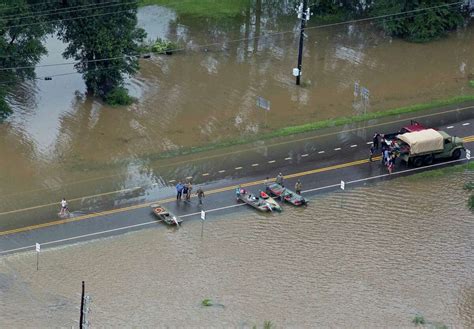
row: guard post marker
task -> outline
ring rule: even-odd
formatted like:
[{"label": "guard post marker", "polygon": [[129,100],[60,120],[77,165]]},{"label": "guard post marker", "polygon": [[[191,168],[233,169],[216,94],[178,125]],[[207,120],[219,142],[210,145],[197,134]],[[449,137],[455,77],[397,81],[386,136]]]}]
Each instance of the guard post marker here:
[{"label": "guard post marker", "polygon": [[206,219],[206,214],[204,210],[201,210],[201,214],[200,215],[202,224],[201,235],[201,240],[203,237],[204,225],[205,217]]},{"label": "guard post marker", "polygon": [[345,183],[342,179],[340,183],[341,193],[341,197],[340,201],[341,200],[340,205],[341,209],[343,206],[343,194],[345,193],[343,193],[345,189]]},{"label": "guard post marker", "polygon": [[36,249],[37,263],[36,261],[37,267],[37,272],[39,269],[39,255],[41,248],[40,244],[38,243],[35,244]]}]

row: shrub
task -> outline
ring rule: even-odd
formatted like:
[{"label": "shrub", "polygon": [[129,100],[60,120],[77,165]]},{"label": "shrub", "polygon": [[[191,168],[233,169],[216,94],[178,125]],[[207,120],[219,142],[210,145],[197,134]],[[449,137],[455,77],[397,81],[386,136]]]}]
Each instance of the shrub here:
[{"label": "shrub", "polygon": [[474,88],[474,80],[470,80],[469,83],[470,86]]},{"label": "shrub", "polygon": [[204,299],[201,304],[203,305],[201,306],[212,306],[213,304],[212,300],[210,299]]},{"label": "shrub", "polygon": [[419,325],[424,325],[426,322],[423,316],[421,315],[416,315],[412,321],[416,326]]},{"label": "shrub", "polygon": [[127,90],[123,87],[117,87],[107,94],[104,98],[105,102],[110,105],[113,106],[124,106],[132,104],[135,100],[134,98],[129,95]]}]

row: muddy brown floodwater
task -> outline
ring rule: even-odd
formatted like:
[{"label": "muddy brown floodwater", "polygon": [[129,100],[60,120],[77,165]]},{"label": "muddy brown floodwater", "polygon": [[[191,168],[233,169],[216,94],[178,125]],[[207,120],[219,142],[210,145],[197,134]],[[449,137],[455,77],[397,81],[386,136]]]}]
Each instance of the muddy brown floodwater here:
[{"label": "muddy brown floodwater", "polygon": [[[306,210],[286,207],[282,213],[264,217],[250,210],[224,216],[216,214],[205,222],[203,239],[199,220],[186,221],[178,231],[159,225],[154,228],[110,238],[45,250],[41,253],[40,270],[36,272],[36,261],[34,252],[0,257],[0,321],[3,327],[42,328],[71,327],[78,318],[78,306],[81,281],[85,279],[87,292],[93,299],[90,321],[93,327],[240,328],[262,327],[264,321],[269,320],[281,328],[411,328],[414,316],[420,314],[430,323],[444,324],[451,328],[474,328],[474,215],[466,208],[468,192],[461,187],[465,181],[474,179],[473,172],[452,174],[437,179],[410,177],[383,182],[346,191],[342,205],[338,192],[315,197]],[[217,305],[205,308],[200,302],[207,297]]]},{"label": "muddy brown floodwater", "polygon": [[[446,38],[425,44],[413,44],[384,36],[378,29],[366,24],[307,30],[303,69],[304,87],[295,87],[291,71],[297,61],[297,33],[285,33],[270,37],[254,38],[266,33],[294,30],[298,25],[293,15],[280,15],[267,6],[260,12],[251,11],[241,18],[217,21],[181,16],[168,9],[155,6],[139,9],[139,24],[147,30],[150,38],[161,37],[177,41],[187,49],[172,56],[155,56],[150,60],[142,60],[140,73],[128,82],[128,87],[139,101],[128,108],[111,108],[94,99],[86,97],[83,79],[77,74],[54,76],[75,72],[71,66],[37,67],[38,77],[53,76],[51,81],[39,81],[22,84],[8,99],[15,111],[5,124],[0,125],[0,212],[58,202],[64,196],[71,199],[157,183],[163,185],[163,170],[152,165],[163,152],[241,136],[249,136],[289,125],[418,103],[472,92],[467,82],[473,77],[474,25],[451,34]],[[40,64],[64,63],[61,54],[66,46],[51,35],[46,42],[49,53]],[[368,106],[363,106],[359,97],[354,97],[354,85],[357,81],[371,92]],[[271,101],[271,110],[266,114],[255,106],[258,95]],[[219,46],[205,46],[217,42]]]}]

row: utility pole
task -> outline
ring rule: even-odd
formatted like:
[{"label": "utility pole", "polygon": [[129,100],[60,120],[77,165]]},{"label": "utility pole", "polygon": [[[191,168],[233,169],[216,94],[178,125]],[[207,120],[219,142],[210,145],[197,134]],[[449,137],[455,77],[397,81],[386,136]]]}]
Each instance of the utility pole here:
[{"label": "utility pole", "polygon": [[89,324],[90,324],[87,318],[90,311],[90,304],[91,300],[90,296],[86,295],[85,294],[85,283],[86,282],[82,281],[82,287],[81,300],[80,313],[79,328],[81,329],[85,329],[89,328]]},{"label": "utility pole", "polygon": [[303,0],[300,4],[297,9],[297,14],[299,19],[301,19],[300,36],[299,42],[298,63],[297,68],[293,69],[293,74],[296,78],[296,85],[300,85],[301,72],[302,68],[303,47],[304,39],[304,30],[306,26],[306,22],[310,19],[310,9],[308,8],[308,4],[307,0]]}]

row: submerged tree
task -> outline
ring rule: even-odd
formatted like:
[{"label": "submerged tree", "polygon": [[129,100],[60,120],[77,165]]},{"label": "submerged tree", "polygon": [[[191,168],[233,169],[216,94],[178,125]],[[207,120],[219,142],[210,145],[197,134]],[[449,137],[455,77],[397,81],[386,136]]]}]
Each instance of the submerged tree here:
[{"label": "submerged tree", "polygon": [[[50,7],[50,3],[37,3],[36,1],[18,0],[3,0],[0,5],[0,85],[0,121],[10,114],[11,110],[5,100],[7,94],[17,82],[27,79],[35,78],[34,68],[30,68],[38,63],[42,55],[46,54],[46,49],[43,44],[44,37],[52,29],[45,16],[39,14],[47,11]],[[12,69],[5,70],[8,68],[18,68]]]},{"label": "submerged tree", "polygon": [[139,45],[146,36],[145,30],[137,27],[137,3],[125,0],[112,3],[99,0],[90,1],[82,0],[68,1],[64,6],[71,6],[90,5],[83,10],[69,12],[60,24],[58,34],[61,39],[68,44],[63,56],[67,58],[72,58],[80,62],[75,65],[78,72],[82,73],[86,84],[88,93],[100,97],[114,105],[125,105],[131,100],[124,88],[124,79],[126,75],[132,75],[138,71],[139,67],[138,57]]},{"label": "submerged tree", "polygon": [[392,35],[416,42],[426,42],[441,37],[447,32],[456,28],[464,23],[466,14],[466,10],[460,5],[458,0],[379,0],[374,2],[372,12],[374,16],[381,15],[396,14],[404,12],[411,12],[406,14],[389,17],[383,20],[381,24],[385,31]]}]

